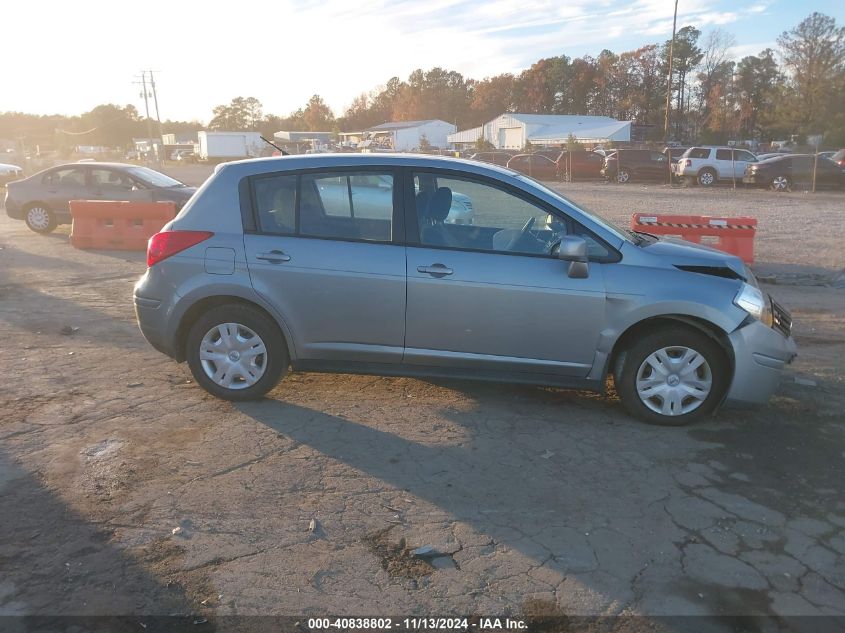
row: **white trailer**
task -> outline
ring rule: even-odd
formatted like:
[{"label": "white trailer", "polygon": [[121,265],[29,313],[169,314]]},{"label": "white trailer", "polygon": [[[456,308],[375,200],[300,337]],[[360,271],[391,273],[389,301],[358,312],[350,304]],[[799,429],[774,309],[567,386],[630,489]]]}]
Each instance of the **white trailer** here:
[{"label": "white trailer", "polygon": [[198,133],[199,149],[199,159],[207,160],[237,159],[260,156],[264,143],[260,138],[260,132],[223,132],[201,131]]}]

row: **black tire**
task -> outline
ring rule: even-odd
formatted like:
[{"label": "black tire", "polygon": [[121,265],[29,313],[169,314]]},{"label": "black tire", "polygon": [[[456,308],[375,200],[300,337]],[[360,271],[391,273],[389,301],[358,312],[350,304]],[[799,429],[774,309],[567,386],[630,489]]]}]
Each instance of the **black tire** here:
[{"label": "black tire", "polygon": [[716,183],[717,179],[717,174],[713,169],[709,168],[704,168],[698,173],[697,177],[697,181],[700,186],[708,187],[712,186]]},{"label": "black tire", "polygon": [[[185,350],[187,363],[197,383],[214,396],[231,401],[242,401],[259,399],[277,385],[288,369],[289,355],[282,333],[278,325],[261,311],[248,305],[232,304],[212,308],[195,321],[188,333]],[[261,361],[264,365],[264,373],[253,385],[239,388],[228,388],[217,383],[208,375],[200,357],[201,346],[204,338],[214,327],[228,323],[238,324],[246,327],[259,337],[264,344],[266,351]]]},{"label": "black tire", "polygon": [[40,203],[34,203],[26,206],[24,210],[24,219],[28,228],[33,231],[40,234],[46,234],[52,232],[57,227],[58,223],[55,214],[48,205]]},{"label": "black tire", "polygon": [[[730,381],[730,364],[724,351],[713,339],[698,330],[681,325],[656,329],[634,340],[618,357],[614,374],[616,390],[626,410],[633,416],[647,423],[666,426],[683,426],[714,412],[723,399]],[[667,348],[687,348],[703,356],[706,364],[694,371],[709,375],[711,382],[710,391],[703,400],[687,395],[681,401],[681,406],[689,406],[697,400],[700,404],[686,413],[667,415],[655,411],[644,402],[637,390],[638,373],[644,369],[646,360],[654,353]],[[663,403],[657,395],[649,399],[653,407]],[[701,376],[695,375],[695,379],[704,380]]]}]

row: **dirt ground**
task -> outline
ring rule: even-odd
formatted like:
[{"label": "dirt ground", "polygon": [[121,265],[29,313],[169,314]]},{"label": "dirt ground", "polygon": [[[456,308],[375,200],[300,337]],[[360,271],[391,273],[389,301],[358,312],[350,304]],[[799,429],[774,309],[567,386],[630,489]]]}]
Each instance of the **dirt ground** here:
[{"label": "dirt ground", "polygon": [[[751,410],[726,410],[704,423],[681,429],[649,427],[627,418],[615,397],[552,389],[465,382],[319,374],[291,374],[262,402],[236,405],[213,399],[192,382],[189,370],[150,349],[134,323],[131,286],[144,269],[142,253],[76,251],[67,242],[67,226],[44,238],[0,214],[0,367],[7,378],[0,385],[0,615],[124,615],[128,630],[141,631],[152,615],[189,614],[212,626],[226,615],[427,615],[552,613],[570,615],[845,615],[845,291],[823,284],[845,265],[845,195],[818,195],[582,183],[559,186],[573,198],[623,224],[636,211],[748,215],[760,218],[756,270],[779,301],[793,311],[799,354],[769,406]],[[169,171],[194,184],[205,176],[200,166]],[[422,560],[410,552],[425,545],[433,550]]]}]

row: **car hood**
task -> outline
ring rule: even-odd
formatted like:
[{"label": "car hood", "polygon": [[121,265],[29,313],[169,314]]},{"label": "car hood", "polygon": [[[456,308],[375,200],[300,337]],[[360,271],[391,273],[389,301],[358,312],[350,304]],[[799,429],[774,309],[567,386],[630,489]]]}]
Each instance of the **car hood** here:
[{"label": "car hood", "polygon": [[[744,281],[749,281],[753,278],[741,258],[710,247],[675,238],[661,238],[654,242],[642,247],[644,251],[660,257],[672,265],[681,268],[705,273],[709,270],[723,269],[727,268]],[[696,271],[696,267],[703,270]]]}]

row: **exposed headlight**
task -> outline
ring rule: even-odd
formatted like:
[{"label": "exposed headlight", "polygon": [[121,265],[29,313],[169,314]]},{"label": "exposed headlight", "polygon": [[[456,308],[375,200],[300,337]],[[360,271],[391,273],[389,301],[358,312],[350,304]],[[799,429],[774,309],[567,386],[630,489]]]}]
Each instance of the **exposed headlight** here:
[{"label": "exposed headlight", "polygon": [[744,310],[750,315],[771,327],[772,323],[772,312],[769,299],[757,288],[744,282],[734,300],[734,304]]}]

